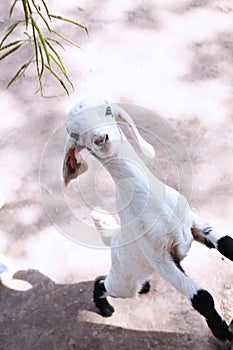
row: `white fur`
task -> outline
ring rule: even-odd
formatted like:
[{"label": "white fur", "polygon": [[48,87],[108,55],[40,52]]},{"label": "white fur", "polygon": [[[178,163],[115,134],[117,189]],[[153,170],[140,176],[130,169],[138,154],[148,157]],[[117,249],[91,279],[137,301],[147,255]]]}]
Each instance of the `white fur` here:
[{"label": "white fur", "polygon": [[[112,263],[110,271],[104,283],[108,295],[116,297],[137,297],[143,283],[151,279],[156,271],[189,299],[196,293],[199,287],[177,267],[172,258],[171,254],[176,252],[180,259],[184,258],[188,251],[193,240],[191,228],[198,219],[191,211],[185,198],[175,190],[156,179],[139,157],[115,121],[116,116],[122,117],[130,126],[142,148],[148,149],[145,153],[154,154],[153,147],[146,142],[139,134],[132,120],[118,105],[110,105],[114,115],[106,115],[106,102],[86,101],[74,107],[68,115],[67,128],[69,134],[80,133],[80,138],[76,146],[88,148],[107,169],[115,182],[117,194],[116,203],[122,227],[116,229],[111,241],[111,249]],[[108,229],[94,211],[93,217],[100,234],[104,236]],[[97,145],[93,144],[93,137],[108,134],[109,142],[103,145]]]}]

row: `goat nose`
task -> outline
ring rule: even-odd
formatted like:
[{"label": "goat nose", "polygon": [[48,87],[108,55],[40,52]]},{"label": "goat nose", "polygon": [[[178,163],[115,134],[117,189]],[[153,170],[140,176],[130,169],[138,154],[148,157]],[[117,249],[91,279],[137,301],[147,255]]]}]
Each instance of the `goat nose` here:
[{"label": "goat nose", "polygon": [[108,134],[102,134],[104,135],[95,136],[94,139],[94,143],[97,145],[102,145],[108,142],[109,141],[109,137]]}]

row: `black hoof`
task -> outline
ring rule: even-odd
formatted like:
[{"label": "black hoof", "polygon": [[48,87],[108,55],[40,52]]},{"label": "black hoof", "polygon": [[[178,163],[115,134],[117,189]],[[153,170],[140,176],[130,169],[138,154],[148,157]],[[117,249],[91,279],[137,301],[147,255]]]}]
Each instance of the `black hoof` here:
[{"label": "black hoof", "polygon": [[139,294],[145,294],[149,292],[151,287],[149,282],[148,281],[144,283],[141,290],[140,290]]},{"label": "black hoof", "polygon": [[102,298],[104,299],[100,299],[94,300],[96,306],[99,310],[99,313],[104,317],[111,317],[114,312],[115,311],[113,307],[108,302],[106,298]]},{"label": "black hoof", "polygon": [[212,326],[210,321],[207,321],[207,323],[209,326],[214,336],[220,340],[223,341],[227,340],[232,341],[233,339],[233,334],[229,329],[225,321],[223,319],[222,322],[221,326],[216,327],[216,325]]},{"label": "black hoof", "polygon": [[113,307],[110,305],[105,296],[106,294],[106,290],[104,285],[104,281],[102,277],[96,279],[94,284],[93,299],[96,306],[99,310],[100,314],[104,317],[108,317],[112,316],[113,312],[115,311]]},{"label": "black hoof", "polygon": [[233,330],[233,319],[230,323],[229,327],[232,332]]},{"label": "black hoof", "polygon": [[217,243],[217,248],[220,253],[230,260],[233,261],[233,239],[229,236],[225,236],[221,238],[220,238]]},{"label": "black hoof", "polygon": [[201,315],[205,317],[206,320],[208,325],[214,336],[222,341],[228,340],[231,341],[233,337],[233,335],[229,328],[227,324],[221,317],[217,312],[214,307],[214,302],[213,298],[209,292],[205,290],[200,289],[196,293],[191,300],[192,304],[192,305]]},{"label": "black hoof", "polygon": [[228,331],[230,334],[229,338],[227,339],[233,343],[233,321],[232,319],[229,325],[228,330]]}]

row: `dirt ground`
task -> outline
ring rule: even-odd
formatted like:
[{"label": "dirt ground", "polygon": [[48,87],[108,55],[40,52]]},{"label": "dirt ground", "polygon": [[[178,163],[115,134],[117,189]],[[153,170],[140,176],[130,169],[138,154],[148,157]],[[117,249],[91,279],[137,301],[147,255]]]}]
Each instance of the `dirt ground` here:
[{"label": "dirt ground", "polygon": [[[190,205],[203,217],[215,223],[219,230],[232,234],[233,190],[233,115],[232,111],[233,53],[233,1],[147,0],[125,1],[103,0],[100,5],[97,1],[70,0],[68,9],[66,3],[50,0],[50,7],[57,13],[62,13],[86,24],[89,30],[89,37],[79,29],[72,29],[64,24],[63,30],[81,45],[81,51],[66,45],[64,58],[76,87],[68,98],[53,80],[47,79],[44,98],[34,93],[36,82],[34,70],[30,70],[25,77],[7,90],[6,86],[11,74],[15,72],[23,57],[24,53],[0,64],[0,111],[0,192],[6,201],[0,212],[0,251],[9,258],[16,273],[15,277],[29,282],[33,287],[24,293],[0,286],[0,350],[19,350],[43,349],[47,350],[90,349],[110,350],[121,349],[138,349],[179,350],[183,349],[216,350],[233,348],[230,344],[223,344],[213,337],[201,316],[197,314],[180,294],[158,276],[153,281],[150,293],[141,297],[141,301],[114,299],[110,301],[117,310],[111,318],[106,319],[98,315],[92,301],[93,280],[99,275],[107,274],[110,266],[110,250],[89,248],[78,244],[62,235],[50,220],[42,203],[39,177],[41,160],[48,141],[58,126],[63,124],[67,113],[76,101],[86,96],[101,96],[110,101],[146,107],[148,119],[143,115],[132,116],[141,127],[156,133],[155,113],[163,117],[183,141],[190,156],[192,168]],[[233,265],[217,252],[193,243],[189,254],[182,264],[186,273],[214,296],[218,309],[230,323],[233,318]],[[78,185],[77,182],[67,189],[66,196],[71,207],[83,221],[90,222],[90,206],[82,202]],[[167,182],[177,188],[174,167],[152,137],[150,141],[154,144],[157,158]],[[7,18],[8,4],[0,2],[0,34],[11,24]],[[101,195],[111,197],[107,180],[102,182]],[[87,183],[92,184],[92,173],[85,174]],[[185,166],[185,158],[180,158],[178,166]],[[148,165],[155,170],[156,164],[152,162]]]}]

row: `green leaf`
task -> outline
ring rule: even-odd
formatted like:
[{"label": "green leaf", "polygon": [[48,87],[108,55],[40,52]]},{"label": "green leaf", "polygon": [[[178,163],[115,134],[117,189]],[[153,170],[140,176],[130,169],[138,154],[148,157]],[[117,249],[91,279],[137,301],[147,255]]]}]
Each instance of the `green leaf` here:
[{"label": "green leaf", "polygon": [[58,36],[67,42],[76,47],[80,49],[80,46],[70,39],[58,32],[54,30],[52,30],[52,33],[56,34]]},{"label": "green leaf", "polygon": [[49,66],[45,64],[45,66],[52,74],[60,83],[65,90],[67,94],[68,96],[69,94],[69,92],[65,84],[57,73]]},{"label": "green leaf", "polygon": [[[47,4],[47,0],[40,0],[40,2],[36,0],[11,0],[12,4],[9,12],[9,16],[12,16],[18,1],[23,7],[24,19],[15,21],[7,30],[0,43],[0,53],[2,53],[0,60],[2,60],[15,52],[25,43],[29,42],[34,44],[34,50],[33,57],[27,62],[22,65],[10,81],[8,87],[23,75],[25,71],[32,62],[35,64],[39,81],[39,88],[42,95],[43,95],[43,83],[42,79],[46,68],[60,83],[68,95],[69,93],[67,86],[74,88],[73,84],[70,78],[62,59],[57,50],[57,45],[64,49],[62,40],[78,48],[80,48],[78,44],[64,35],[52,29],[53,27],[51,21],[55,19],[75,25],[83,29],[88,33],[86,26],[72,19],[50,13]],[[18,25],[23,23],[26,28],[24,33],[27,37],[20,40],[12,40],[5,44],[6,41],[18,26]],[[41,23],[46,26],[47,31],[54,34],[54,37],[46,37],[41,27]],[[27,32],[28,27],[32,27],[32,34]],[[68,83],[71,85],[66,85]]]},{"label": "green leaf", "polygon": [[33,38],[34,46],[36,61],[37,71],[39,75],[39,65],[38,52],[37,41],[35,29],[35,26],[32,25]]},{"label": "green leaf", "polygon": [[25,41],[26,40],[19,40],[12,42],[4,46],[0,47],[0,51],[4,50],[9,47],[16,45],[19,43],[21,43]]},{"label": "green leaf", "polygon": [[48,8],[46,2],[43,0],[41,0],[45,9],[48,16],[51,21],[51,17],[50,17]]},{"label": "green leaf", "polygon": [[[37,40],[36,35],[35,28],[32,24],[33,37],[35,53],[36,61],[36,66],[37,74],[39,82],[39,85],[40,89],[42,95],[43,93],[43,86],[41,78],[43,73],[44,67],[44,62],[43,55],[40,43]],[[39,51],[41,58],[41,68],[40,70],[39,60],[38,51]]]},{"label": "green leaf", "polygon": [[71,23],[84,29],[88,35],[88,30],[86,26],[82,24],[71,19],[67,18],[57,15],[50,14],[51,17],[54,18],[70,23]]},{"label": "green leaf", "polygon": [[12,5],[9,12],[9,16],[10,18],[12,14],[15,6],[18,0],[15,0]]},{"label": "green leaf", "polygon": [[46,41],[48,45],[51,50],[55,55],[57,57],[57,61],[56,59],[50,52],[50,56],[54,62],[55,62],[62,72],[72,87],[73,88],[74,88],[73,84],[69,77],[63,62],[61,58],[57,52],[54,48],[47,40],[46,38]]},{"label": "green leaf", "polygon": [[39,87],[40,91],[43,96],[43,89],[42,76],[44,72],[44,66],[45,68],[44,62],[43,51],[40,43],[38,41],[38,46],[40,55],[41,63],[41,69],[39,69],[39,63],[38,61],[37,68],[38,73]]},{"label": "green leaf", "polygon": [[73,89],[74,89],[74,86],[68,75],[68,74],[61,59],[59,58],[57,61],[56,59],[50,52],[50,56],[55,63],[57,65],[64,75],[66,79],[70,84]]},{"label": "green leaf", "polygon": [[7,86],[8,89],[9,87],[9,86],[21,77],[24,73],[32,61],[32,59],[29,60],[29,61],[21,66],[17,72],[10,81]]},{"label": "green leaf", "polygon": [[26,29],[28,28],[29,17],[28,6],[30,11],[29,3],[28,5],[28,0],[22,0],[23,8],[25,17],[25,21]]},{"label": "green leaf", "polygon": [[53,42],[57,44],[59,46],[64,50],[65,50],[64,46],[57,40],[53,38],[49,37],[45,38],[49,41]]},{"label": "green leaf", "polygon": [[26,32],[23,33],[28,37],[28,40],[31,40],[32,38],[32,36],[31,36]]},{"label": "green leaf", "polygon": [[[32,25],[33,37],[34,46],[36,62],[36,66],[37,74],[39,82],[39,88],[42,95],[43,95],[43,86],[41,77],[42,77],[44,69],[44,61],[43,54],[40,42],[37,40],[35,26]],[[38,52],[40,53],[41,63],[41,68],[40,70],[39,57]]]},{"label": "green leaf", "polygon": [[45,39],[47,44],[51,50],[56,56],[64,68],[63,62],[62,64],[62,60],[57,52],[47,39],[46,37]]},{"label": "green leaf", "polygon": [[18,20],[14,22],[7,30],[7,31],[0,44],[0,48],[2,45],[8,37],[14,30],[19,24],[25,22],[24,20]]},{"label": "green leaf", "polygon": [[0,56],[0,60],[2,60],[17,50],[24,44],[22,43],[18,44],[17,46],[6,52],[2,55]]},{"label": "green leaf", "polygon": [[51,32],[51,30],[50,26],[41,12],[39,8],[36,4],[34,0],[31,0],[34,7],[35,7],[36,11],[36,12],[41,18],[45,24],[48,30]]}]

